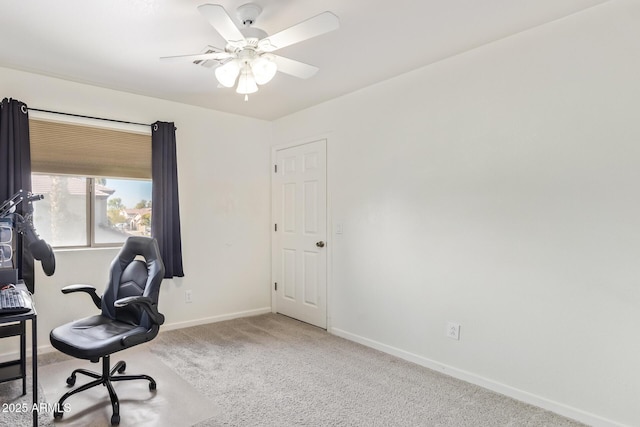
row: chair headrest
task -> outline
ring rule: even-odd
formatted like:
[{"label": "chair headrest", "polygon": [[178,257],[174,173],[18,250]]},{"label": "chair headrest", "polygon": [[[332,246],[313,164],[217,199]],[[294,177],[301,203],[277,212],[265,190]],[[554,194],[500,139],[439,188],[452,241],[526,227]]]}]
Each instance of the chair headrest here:
[{"label": "chair headrest", "polygon": [[147,262],[153,262],[151,261],[161,260],[159,248],[156,239],[142,236],[131,236],[128,237],[119,254],[120,260],[127,263],[133,260],[137,256],[143,256]]}]

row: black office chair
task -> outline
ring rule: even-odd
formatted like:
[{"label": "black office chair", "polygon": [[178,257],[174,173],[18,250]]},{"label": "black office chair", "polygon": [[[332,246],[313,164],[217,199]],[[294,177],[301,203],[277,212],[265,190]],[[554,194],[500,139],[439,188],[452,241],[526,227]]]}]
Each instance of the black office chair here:
[{"label": "black office chair", "polygon": [[[89,317],[60,326],[52,330],[50,334],[51,344],[60,351],[76,358],[86,359],[96,363],[102,358],[102,374],[83,369],[75,369],[66,381],[69,386],[75,386],[76,374],[80,373],[96,379],[68,392],[61,397],[53,416],[58,419],[63,416],[62,410],[64,401],[72,395],[98,385],[105,385],[109,393],[113,412],[110,424],[120,424],[119,401],[112,385],[112,381],[143,379],[148,380],[150,390],[156,390],[156,381],[148,375],[115,375],[123,374],[126,368],[126,362],[120,361],[110,368],[110,355],[114,353],[151,340],[158,334],[160,325],[164,324],[164,316],[157,311],[160,285],[164,275],[164,265],[160,256],[157,241],[152,238],[133,236],[128,238],[117,256],[112,262],[109,281],[102,297],[97,296],[95,287],[88,285],[70,285],[61,289],[64,294],[81,291],[88,293],[97,307],[102,310],[101,314]],[[141,256],[146,260],[135,259]]]}]

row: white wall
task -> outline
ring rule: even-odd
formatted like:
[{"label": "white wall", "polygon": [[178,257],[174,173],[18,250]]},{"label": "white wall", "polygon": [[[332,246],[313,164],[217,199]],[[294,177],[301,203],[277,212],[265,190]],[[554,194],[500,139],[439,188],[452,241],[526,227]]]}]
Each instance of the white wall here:
[{"label": "white wall", "polygon": [[[344,234],[329,237],[333,255],[329,307],[331,331],[590,423],[640,425],[637,400],[640,393],[640,112],[638,2],[616,1],[484,47],[273,122],[274,144],[309,140],[327,133],[331,225],[343,224]],[[446,321],[461,323],[460,342],[444,337]]]},{"label": "white wall", "polygon": [[[20,99],[32,107],[143,122],[174,121],[177,127],[181,208],[186,278],[164,282],[160,305],[172,327],[257,311],[269,306],[269,145],[328,135],[330,211],[331,224],[343,223],[344,235],[329,237],[332,256],[329,308],[331,331],[591,423],[640,425],[636,399],[640,392],[639,343],[640,305],[640,124],[638,111],[640,64],[637,54],[640,42],[636,23],[640,8],[633,0],[615,0],[604,5],[270,123],[0,68],[0,95]],[[103,285],[113,249],[58,252],[58,272],[51,278],[38,274],[36,301],[39,313],[39,343],[45,345],[51,327],[90,312],[81,295],[61,296],[59,287],[81,281]],[[443,337],[447,320],[463,325],[460,342]],[[194,304],[183,303],[183,290],[193,289]]]},{"label": "white wall", "polygon": [[[176,122],[180,206],[185,277],[163,281],[159,308],[166,316],[166,329],[241,315],[270,311],[270,232],[269,159],[270,123],[171,102],[0,68],[0,93],[2,97],[11,97],[25,102],[29,107],[151,124],[157,120]],[[52,328],[65,322],[96,312],[86,295],[62,295],[59,288],[74,283],[88,283],[96,285],[101,293],[106,284],[108,268],[117,251],[112,249],[56,251],[57,267],[55,275],[47,278],[37,265],[36,292],[35,299],[38,312],[38,345],[49,346],[48,334]],[[2,342],[0,346],[0,354],[14,352],[16,347]],[[193,304],[184,303],[184,292],[187,288],[193,292]]]}]

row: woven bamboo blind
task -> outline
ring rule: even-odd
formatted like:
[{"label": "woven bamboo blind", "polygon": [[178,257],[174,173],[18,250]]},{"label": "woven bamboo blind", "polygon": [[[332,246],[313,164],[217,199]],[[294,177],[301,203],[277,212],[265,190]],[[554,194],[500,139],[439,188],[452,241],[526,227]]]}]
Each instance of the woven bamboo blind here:
[{"label": "woven bamboo blind", "polygon": [[151,135],[73,124],[30,119],[30,137],[32,172],[53,174],[67,174],[94,177],[112,177],[146,179],[151,179]]}]

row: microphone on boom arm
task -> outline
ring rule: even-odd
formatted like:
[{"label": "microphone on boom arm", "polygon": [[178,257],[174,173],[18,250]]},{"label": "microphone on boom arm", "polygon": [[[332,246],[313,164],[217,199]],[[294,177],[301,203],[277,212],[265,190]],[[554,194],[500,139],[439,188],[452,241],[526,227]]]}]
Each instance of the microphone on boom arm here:
[{"label": "microphone on boom arm", "polygon": [[[51,246],[38,235],[33,225],[32,220],[33,207],[31,202],[41,200],[45,197],[40,194],[33,194],[20,189],[0,206],[0,217],[12,216],[14,220],[16,232],[22,235],[25,246],[35,259],[41,262],[44,273],[48,276],[54,275],[55,270],[55,256]],[[16,206],[22,202],[27,202],[27,213],[23,216],[16,212]]]},{"label": "microphone on boom arm", "polygon": [[49,276],[53,275],[55,271],[55,257],[51,246],[44,240],[40,238],[30,221],[26,221],[22,223],[22,232],[28,251],[33,255],[34,259],[39,260],[45,274]]}]

